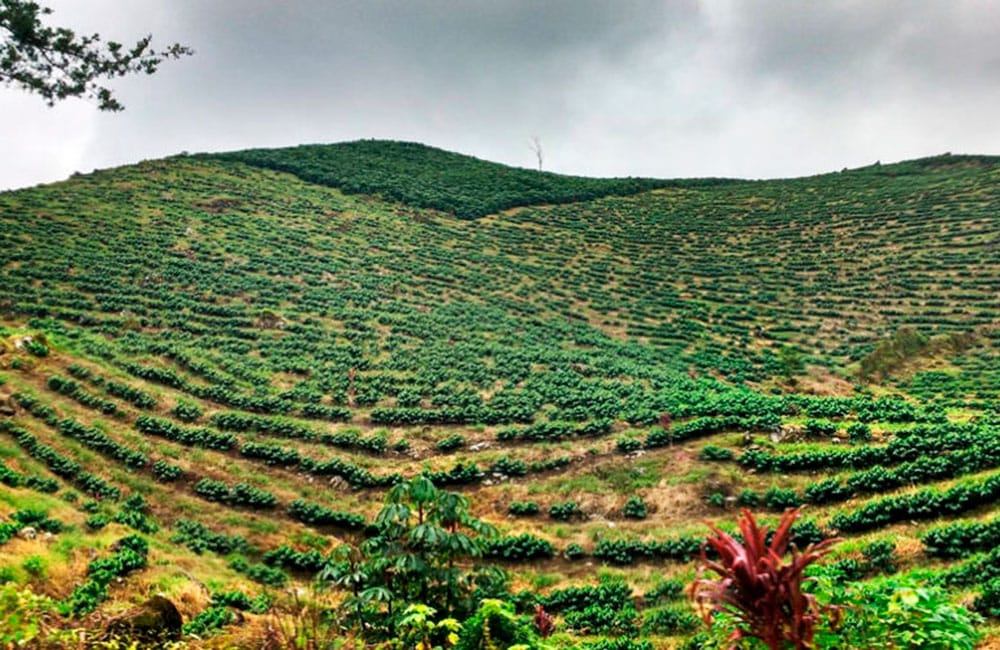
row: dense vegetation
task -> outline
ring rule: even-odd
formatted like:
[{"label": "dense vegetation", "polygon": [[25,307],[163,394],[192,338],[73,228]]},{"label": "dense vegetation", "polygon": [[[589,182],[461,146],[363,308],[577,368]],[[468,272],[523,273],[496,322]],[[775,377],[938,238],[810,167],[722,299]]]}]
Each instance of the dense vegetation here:
[{"label": "dense vegetation", "polygon": [[[579,202],[612,195],[627,195],[663,186],[688,184],[680,181],[669,182],[642,178],[598,179],[537,172],[503,165],[453,153],[416,143],[363,140],[336,145],[305,145],[289,149],[256,149],[210,156],[218,159],[236,161],[293,174],[307,181],[337,188],[348,194],[368,194],[410,205],[442,211],[460,219],[472,219],[516,207],[542,204]],[[692,184],[706,184],[714,181],[688,181]]]},{"label": "dense vegetation", "polygon": [[[799,548],[842,535],[823,575],[846,593],[901,608],[873,580],[892,572],[899,585],[928,576],[943,589],[919,595],[918,606],[966,593],[981,613],[1000,612],[1000,587],[974,581],[997,578],[992,551],[1000,537],[993,506],[1000,491],[998,320],[1000,169],[993,158],[948,156],[794,180],[677,182],[577,179],[505,167],[416,145],[364,142],[151,161],[0,196],[0,528],[2,581],[47,594],[46,605],[15,590],[0,593],[3,607],[57,609],[68,626],[95,608],[117,615],[141,594],[163,592],[181,604],[187,638],[260,633],[294,623],[368,638],[444,642],[450,633],[474,648],[483,630],[558,647],[673,648],[699,626],[682,594],[706,535],[698,521],[731,522],[738,506],[752,508],[765,521],[805,502],[807,517],[787,533]],[[312,619],[291,594],[308,583],[339,618]]]}]

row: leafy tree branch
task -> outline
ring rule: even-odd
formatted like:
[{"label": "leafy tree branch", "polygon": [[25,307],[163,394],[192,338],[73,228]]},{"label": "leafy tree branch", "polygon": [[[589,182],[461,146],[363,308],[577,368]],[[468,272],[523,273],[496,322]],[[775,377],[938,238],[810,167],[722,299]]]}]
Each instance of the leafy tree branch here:
[{"label": "leafy tree branch", "polygon": [[67,28],[46,26],[41,18],[52,13],[51,9],[23,0],[0,0],[0,81],[40,95],[50,106],[65,98],[80,97],[96,100],[100,111],[119,111],[125,108],[102,81],[137,73],[153,74],[163,61],[193,54],[192,48],[176,43],[162,50],[151,48],[152,35],[147,35],[130,47],[113,41],[103,42],[99,34],[79,35]]}]

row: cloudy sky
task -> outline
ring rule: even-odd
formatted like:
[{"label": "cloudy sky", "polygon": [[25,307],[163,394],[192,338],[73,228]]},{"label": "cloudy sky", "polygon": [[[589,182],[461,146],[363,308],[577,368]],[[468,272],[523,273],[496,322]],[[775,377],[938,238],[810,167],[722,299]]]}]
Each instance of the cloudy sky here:
[{"label": "cloudy sky", "polygon": [[196,56],[165,64],[156,75],[116,82],[125,113],[101,113],[84,100],[69,100],[50,110],[39,98],[0,86],[0,189],[63,179],[70,174],[172,154],[375,138],[417,141],[510,164],[534,166],[530,137],[540,138],[548,171],[594,175],[777,177],[802,175],[944,152],[1000,154],[1000,3],[975,0],[847,0],[839,2],[697,0],[40,0],[55,11],[48,21],[127,42],[150,32],[160,46],[177,40],[196,49]]}]

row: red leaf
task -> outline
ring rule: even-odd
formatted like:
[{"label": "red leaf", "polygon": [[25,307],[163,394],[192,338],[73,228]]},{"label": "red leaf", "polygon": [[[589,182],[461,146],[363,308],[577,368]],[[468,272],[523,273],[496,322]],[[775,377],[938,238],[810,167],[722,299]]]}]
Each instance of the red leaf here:
[{"label": "red leaf", "polygon": [[[690,591],[692,598],[700,608],[708,625],[714,612],[724,611],[736,617],[741,627],[734,631],[734,638],[755,637],[761,640],[770,648],[778,650],[790,643],[796,650],[810,648],[821,613],[833,617],[835,613],[820,610],[813,596],[802,591],[805,568],[823,557],[837,540],[826,540],[801,551],[793,548],[790,557],[786,557],[791,539],[791,528],[799,514],[799,510],[789,510],[783,516],[769,544],[767,544],[768,528],[759,525],[749,510],[743,510],[739,522],[743,543],[709,523],[711,533],[702,549],[702,565]],[[719,561],[710,561],[706,555],[709,547],[719,555]],[[719,579],[713,580],[703,577],[709,571],[718,575]]]}]

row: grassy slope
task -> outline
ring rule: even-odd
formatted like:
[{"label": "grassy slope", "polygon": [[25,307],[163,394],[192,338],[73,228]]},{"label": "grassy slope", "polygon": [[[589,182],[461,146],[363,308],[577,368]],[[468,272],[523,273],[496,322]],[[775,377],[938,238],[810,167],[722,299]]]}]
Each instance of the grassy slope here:
[{"label": "grassy slope", "polygon": [[[8,312],[7,335],[35,318],[29,331],[45,330],[62,347],[42,362],[7,351],[2,392],[32,392],[65,416],[103,428],[125,445],[180,466],[187,475],[172,489],[106,461],[23,412],[14,421],[124,491],[146,493],[162,526],[191,515],[270,549],[289,538],[302,548],[310,529],[276,514],[233,511],[203,502],[190,491],[195,478],[242,479],[275,493],[283,506],[298,496],[371,517],[378,508],[380,491],[330,492],[299,472],[273,469],[238,454],[201,451],[140,434],[131,427],[138,411],[121,403],[122,417],[107,418],[45,388],[45,379],[73,362],[157,396],[156,413],[166,417],[180,398],[200,405],[205,416],[229,407],[126,374],[122,362],[172,369],[191,386],[221,384],[242,395],[286,396],[294,414],[308,402],[346,403],[353,414],[349,425],[297,420],[319,431],[379,432],[369,420],[372,406],[455,407],[496,403],[496,396],[555,419],[613,417],[617,435],[538,444],[497,444],[494,426],[381,427],[390,442],[409,439],[412,451],[376,457],[312,442],[273,440],[317,459],[346,458],[376,474],[448,469],[461,459],[487,467],[502,455],[530,462],[568,456],[572,462],[561,470],[470,488],[475,511],[512,533],[530,530],[562,547],[575,541],[590,549],[602,538],[666,538],[691,532],[703,517],[729,517],[703,504],[708,494],[779,485],[802,488],[816,477],[745,474],[735,466],[696,460],[704,440],[647,451],[635,460],[614,453],[618,435],[644,437],[649,426],[630,429],[626,417],[669,410],[682,420],[712,400],[720,411],[769,401],[711,378],[773,383],[779,346],[792,344],[826,372],[840,373],[886,333],[910,323],[928,334],[976,331],[980,342],[958,355],[943,353],[934,361],[949,379],[943,403],[958,420],[997,395],[996,354],[988,325],[996,320],[998,172],[993,160],[951,157],[788,181],[671,186],[644,193],[560,206],[528,207],[467,222],[420,208],[352,196],[290,176],[225,160],[182,158],[151,162],[0,196],[0,308]],[[190,587],[189,574],[214,587],[248,584],[215,556],[196,556],[171,544],[168,530],[155,535],[154,567],[135,578],[118,603],[161,588],[183,600],[187,616],[203,607],[208,594]],[[80,511],[50,499],[52,514],[78,527],[57,550],[0,546],[5,564],[42,552],[55,570],[80,573],[86,548],[106,546],[115,537],[82,533]],[[507,518],[509,501],[534,499],[543,506],[572,497],[590,517],[572,524]],[[594,568],[555,560],[514,569],[520,587],[544,588],[590,577]],[[896,538],[909,566],[928,564],[916,539],[924,525],[898,526],[857,538]],[[676,563],[660,569],[643,564],[601,571],[625,575],[641,591],[663,573],[687,576],[691,567]],[[487,448],[440,455],[433,443],[457,431]],[[654,509],[644,522],[622,520],[619,509],[632,493],[640,493]],[[9,467],[26,472],[46,472],[3,437],[1,446]],[[708,440],[735,449],[742,436],[723,432]],[[842,507],[816,507],[811,513],[821,524]],[[4,509],[15,510],[32,494],[16,491]],[[899,426],[875,423],[876,433]]]}]

